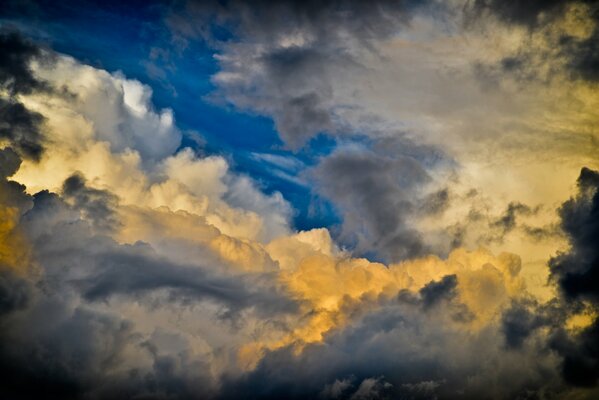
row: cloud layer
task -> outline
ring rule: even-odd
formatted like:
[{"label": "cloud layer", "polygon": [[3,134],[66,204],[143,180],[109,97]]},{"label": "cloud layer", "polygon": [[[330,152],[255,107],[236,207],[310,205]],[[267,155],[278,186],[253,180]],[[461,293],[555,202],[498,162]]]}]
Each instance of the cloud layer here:
[{"label": "cloud layer", "polygon": [[[203,100],[271,118],[290,158],[254,152],[254,159],[280,166],[315,195],[329,200],[340,217],[339,225],[299,231],[291,224],[294,207],[281,192],[265,191],[259,181],[238,171],[230,157],[193,146],[172,109],[155,107],[151,87],[120,72],[110,72],[40,46],[12,29],[0,31],[0,372],[0,397],[191,399],[432,399],[595,398],[599,393],[599,293],[598,282],[599,198],[596,55],[597,9],[595,2],[533,2],[526,6],[491,1],[461,2],[257,1],[189,2],[164,7],[164,23],[180,58],[187,57],[191,43],[202,42],[213,50],[218,69],[212,76],[213,92]],[[331,151],[319,153],[308,167],[298,160],[323,135],[333,142]]]}]

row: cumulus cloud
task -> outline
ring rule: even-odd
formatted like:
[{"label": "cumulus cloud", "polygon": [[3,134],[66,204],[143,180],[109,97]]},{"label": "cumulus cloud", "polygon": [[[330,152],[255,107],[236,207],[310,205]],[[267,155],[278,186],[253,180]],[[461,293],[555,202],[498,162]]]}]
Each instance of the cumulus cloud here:
[{"label": "cumulus cloud", "polygon": [[262,193],[251,179],[231,173],[227,161],[221,156],[198,157],[190,148],[179,149],[182,134],[175,125],[172,110],[155,110],[150,102],[151,88],[135,81],[81,64],[66,56],[57,56],[54,68],[46,68],[44,64],[38,63],[32,66],[36,76],[75,95],[68,96],[23,95],[21,101],[45,119],[44,140],[52,142],[51,148],[36,162],[24,161],[15,178],[33,192],[46,189],[58,192],[66,179],[77,173],[86,179],[92,189],[109,190],[122,204],[141,205],[155,208],[164,206],[174,211],[181,210],[204,216],[208,221],[227,234],[266,241],[287,232],[291,208],[277,192],[269,196]]}]

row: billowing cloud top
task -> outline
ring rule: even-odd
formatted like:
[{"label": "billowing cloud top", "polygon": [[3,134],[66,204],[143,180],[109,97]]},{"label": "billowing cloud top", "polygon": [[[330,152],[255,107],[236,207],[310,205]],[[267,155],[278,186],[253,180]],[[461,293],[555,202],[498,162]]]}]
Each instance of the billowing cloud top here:
[{"label": "billowing cloud top", "polygon": [[[497,1],[190,1],[147,4],[8,2],[0,7],[0,341],[0,398],[121,399],[595,399],[599,394],[599,4],[594,1],[501,2]],[[99,18],[112,24],[110,32],[96,24]]]}]

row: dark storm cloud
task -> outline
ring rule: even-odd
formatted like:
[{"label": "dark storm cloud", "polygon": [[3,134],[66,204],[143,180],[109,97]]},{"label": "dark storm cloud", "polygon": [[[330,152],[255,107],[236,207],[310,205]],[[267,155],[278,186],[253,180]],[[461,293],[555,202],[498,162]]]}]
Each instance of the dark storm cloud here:
[{"label": "dark storm cloud", "polygon": [[441,214],[449,207],[450,203],[450,195],[449,190],[446,188],[437,191],[428,195],[424,198],[420,207],[422,212],[430,215]]},{"label": "dark storm cloud", "polygon": [[[551,44],[555,49],[559,49],[559,56],[568,59],[568,67],[573,77],[593,81],[599,81],[599,3],[595,0],[544,0],[522,1],[478,0],[473,3],[474,16],[480,16],[480,12],[489,12],[508,24],[524,26],[533,31],[552,24],[564,15],[568,6],[575,4],[583,4],[589,7],[589,17],[596,22],[590,37],[580,39],[564,34],[556,40],[552,40]],[[534,79],[536,74],[526,68],[531,61],[531,52],[535,52],[535,49],[530,49],[519,54],[505,58],[502,67],[508,72],[515,72],[528,79]],[[546,57],[552,57],[548,53]]]},{"label": "dark storm cloud", "polygon": [[[587,309],[598,310],[593,268],[597,267],[597,230],[599,211],[599,174],[584,168],[579,181],[579,194],[565,203],[560,210],[563,229],[570,238],[572,246],[569,251],[554,258],[550,263],[554,280],[560,283],[564,296],[542,304],[525,296],[514,300],[501,316],[500,323],[463,336],[463,331],[452,329],[448,321],[469,321],[455,317],[460,305],[455,302],[456,279],[451,275],[427,285],[417,293],[402,291],[394,301],[380,300],[378,311],[367,313],[349,323],[347,327],[329,332],[322,343],[309,345],[299,355],[290,347],[267,353],[256,369],[240,379],[231,379],[224,387],[222,398],[300,399],[318,398],[354,399],[361,382],[382,377],[386,390],[378,393],[392,398],[437,399],[471,398],[567,398],[579,396],[588,400],[595,397],[599,366],[599,324],[596,319],[589,327],[578,330],[567,330],[565,326],[570,317]],[[509,227],[510,214],[531,209],[514,204],[504,216]],[[574,285],[563,278],[567,276],[577,282],[583,275],[588,282]],[[589,391],[579,392],[573,387],[588,387]],[[497,379],[511,384],[496,386]]]},{"label": "dark storm cloud", "polygon": [[[480,239],[481,243],[502,243],[506,235],[517,229],[519,229],[528,236],[536,240],[541,240],[545,238],[555,236],[555,230],[550,227],[535,227],[529,226],[519,221],[519,218],[537,215],[540,209],[540,206],[534,208],[519,202],[510,202],[503,214],[490,220],[488,224],[488,232]],[[474,219],[482,217],[473,215]]]},{"label": "dark storm cloud", "polygon": [[569,251],[558,255],[550,261],[550,267],[553,279],[557,281],[565,296],[569,299],[587,299],[599,304],[599,173],[584,167],[578,179],[578,195],[563,204],[559,211],[561,219],[561,227],[569,239],[571,247]]},{"label": "dark storm cloud", "polygon": [[235,316],[239,311],[252,307],[258,308],[259,312],[265,315],[282,312],[290,312],[294,310],[294,303],[283,296],[274,285],[266,286],[264,282],[252,278],[216,276],[195,266],[184,266],[174,265],[167,260],[159,258],[146,249],[141,250],[145,245],[126,246],[107,252],[90,254],[95,258],[97,272],[91,273],[88,277],[72,281],[74,285],[80,289],[84,298],[90,301],[105,300],[113,296],[139,297],[164,288],[169,292],[169,301],[181,301],[185,303],[207,300],[212,300],[227,308],[227,315]]},{"label": "dark storm cloud", "polygon": [[480,203],[477,191],[471,191],[471,193],[452,199],[454,203],[462,201],[470,205],[470,209],[465,219],[456,223],[449,227],[448,232],[452,241],[451,248],[463,246],[464,238],[476,230],[483,231],[480,234],[476,233],[476,245],[484,246],[500,244],[513,232],[517,232],[536,242],[540,242],[552,239],[564,237],[556,223],[540,225],[535,221],[527,221],[528,218],[537,216],[542,209],[541,205],[532,206],[516,201],[510,202],[502,213],[494,215],[490,213],[483,199]]},{"label": "dark storm cloud", "polygon": [[591,325],[579,332],[574,334],[569,333],[561,329],[555,331],[551,341],[551,347],[563,358],[562,363],[561,370],[564,380],[569,384],[574,386],[596,388],[599,380],[599,319],[596,318]]},{"label": "dark storm cloud", "polygon": [[9,177],[15,174],[20,166],[21,160],[17,153],[10,148],[0,149],[0,179],[4,179]]},{"label": "dark storm cloud", "polygon": [[43,151],[41,130],[44,119],[41,114],[27,109],[15,96],[22,94],[29,94],[42,91],[47,92],[49,88],[47,84],[39,80],[34,76],[29,64],[33,60],[49,59],[36,45],[25,39],[17,32],[0,29],[0,88],[8,93],[8,96],[0,95],[0,139],[6,139],[21,155],[38,161]]},{"label": "dark storm cloud", "polygon": [[578,194],[563,204],[559,211],[561,219],[561,226],[568,238],[571,246],[567,252],[559,254],[550,260],[551,278],[556,281],[564,297],[565,304],[576,309],[582,307],[580,301],[586,301],[587,306],[595,313],[593,323],[580,332],[572,334],[559,330],[554,337],[552,345],[564,358],[562,369],[564,377],[571,384],[583,386],[596,386],[599,382],[599,319],[596,314],[599,310],[599,172],[583,168],[578,179]]},{"label": "dark storm cloud", "polygon": [[[321,34],[319,40],[329,39],[337,39],[346,32],[361,40],[366,40],[383,37],[395,33],[399,23],[404,23],[409,21],[413,12],[420,7],[426,6],[430,1],[394,0],[375,0],[366,3],[358,0],[285,0],[281,1],[265,0],[244,1],[234,0],[220,2],[192,1],[184,2],[186,7],[179,11],[191,12],[193,17],[213,17],[212,20],[200,20],[196,22],[207,24],[231,24],[226,27],[243,36],[248,36],[266,41],[276,41],[281,35],[291,31],[304,30]],[[194,31],[193,27],[184,25],[179,27],[172,26],[175,32],[188,36],[200,34],[211,35],[213,31]],[[200,24],[194,29],[200,29]],[[216,40],[213,34],[211,39]]]}]

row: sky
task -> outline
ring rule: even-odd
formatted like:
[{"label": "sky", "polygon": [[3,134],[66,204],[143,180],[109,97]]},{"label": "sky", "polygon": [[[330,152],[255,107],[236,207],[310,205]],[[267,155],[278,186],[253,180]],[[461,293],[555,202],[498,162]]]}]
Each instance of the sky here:
[{"label": "sky", "polygon": [[496,0],[266,0],[80,1],[6,0],[0,8],[0,397],[10,399],[50,398],[65,399],[593,399],[599,398],[599,2],[593,0],[507,2]]}]

